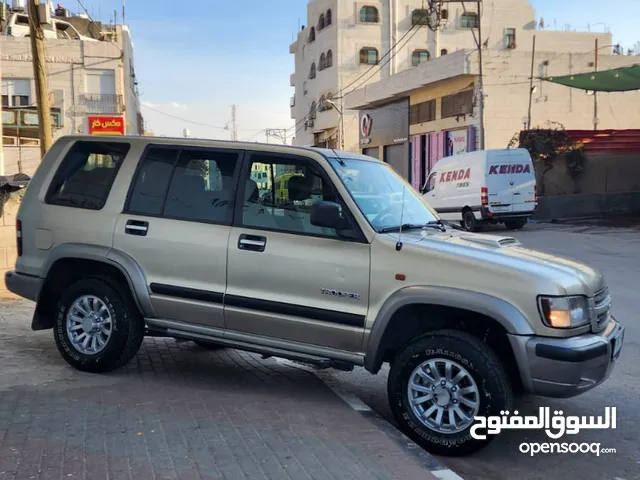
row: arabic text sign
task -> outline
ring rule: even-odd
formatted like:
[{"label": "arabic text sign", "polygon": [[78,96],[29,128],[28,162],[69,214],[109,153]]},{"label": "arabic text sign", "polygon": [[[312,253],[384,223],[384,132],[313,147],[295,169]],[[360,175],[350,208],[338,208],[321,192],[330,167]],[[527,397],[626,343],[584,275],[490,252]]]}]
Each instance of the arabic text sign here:
[{"label": "arabic text sign", "polygon": [[125,135],[124,119],[119,116],[89,116],[88,119],[89,133],[93,135],[99,134],[108,135]]},{"label": "arabic text sign", "polygon": [[[576,434],[583,429],[616,429],[616,407],[605,407],[605,418],[590,416],[564,416],[562,411],[554,411],[553,418],[550,414],[549,407],[540,407],[538,416],[519,416],[516,410],[513,416],[509,417],[509,412],[500,412],[502,416],[492,416],[488,417],[480,416],[474,417],[478,423],[473,425],[470,431],[472,438],[481,440],[486,439],[487,434],[498,434],[501,430],[512,429],[517,430],[544,429],[548,436],[553,439],[557,439],[566,434]],[[475,433],[479,429],[486,430],[486,434],[481,434]]]}]

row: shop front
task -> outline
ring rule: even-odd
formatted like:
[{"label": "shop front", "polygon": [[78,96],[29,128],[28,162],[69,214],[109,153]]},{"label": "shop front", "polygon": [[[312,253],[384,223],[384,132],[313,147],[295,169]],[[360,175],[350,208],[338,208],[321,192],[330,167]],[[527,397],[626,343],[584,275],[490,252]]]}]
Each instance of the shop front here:
[{"label": "shop front", "polygon": [[404,178],[410,179],[411,173],[409,166],[409,99],[405,99],[381,106],[359,111],[359,140],[362,153],[381,160],[390,165]]}]

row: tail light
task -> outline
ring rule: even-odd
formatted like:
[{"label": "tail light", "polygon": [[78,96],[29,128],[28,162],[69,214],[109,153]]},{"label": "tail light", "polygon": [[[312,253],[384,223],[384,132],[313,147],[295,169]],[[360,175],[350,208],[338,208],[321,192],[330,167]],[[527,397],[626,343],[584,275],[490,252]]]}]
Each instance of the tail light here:
[{"label": "tail light", "polygon": [[482,187],[481,190],[481,205],[483,206],[487,206],[488,204],[488,190],[486,187]]},{"label": "tail light", "polygon": [[16,238],[17,252],[17,256],[21,256],[23,252],[22,226],[22,224],[20,220],[16,220]]}]

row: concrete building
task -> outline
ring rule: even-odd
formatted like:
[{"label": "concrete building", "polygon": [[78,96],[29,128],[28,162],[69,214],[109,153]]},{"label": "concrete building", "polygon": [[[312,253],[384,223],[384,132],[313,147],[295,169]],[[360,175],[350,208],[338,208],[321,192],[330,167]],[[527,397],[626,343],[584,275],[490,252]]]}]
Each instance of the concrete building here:
[{"label": "concrete building", "polygon": [[[49,95],[52,111],[53,137],[74,133],[101,134],[142,134],[144,129],[139,100],[130,31],[126,25],[106,25],[91,21],[85,16],[70,16],[66,9],[56,9],[50,25],[45,25],[45,49]],[[40,162],[39,132],[30,40],[24,24],[28,19],[24,12],[18,9],[7,11],[3,23],[3,33],[0,37],[0,71],[2,79],[3,154],[0,175],[9,175],[21,172],[31,176]]]},{"label": "concrete building", "polygon": [[[362,127],[359,133],[361,151],[390,163],[417,187],[422,184],[433,165],[444,156],[481,148],[481,122],[479,108],[479,64],[476,50],[460,50],[421,67],[403,72],[355,91],[345,99],[345,108],[359,110]],[[593,130],[596,116],[598,130],[636,128],[640,123],[640,92],[591,93],[536,79],[530,89],[531,51],[486,51],[483,59],[484,87],[484,148],[506,148],[513,136],[528,125],[529,100],[531,99],[531,127],[543,127],[550,122],[557,122],[569,130]],[[594,67],[594,53],[562,53],[537,51],[534,60],[534,77],[548,77],[593,71]],[[633,56],[599,54],[598,71],[633,65]]]},{"label": "concrete building", "polygon": [[[354,110],[368,105],[356,99],[362,96],[356,91],[369,84],[367,92],[379,91],[380,100],[396,95],[395,87],[404,92],[401,78],[424,75],[440,78],[447,84],[452,75],[439,71],[449,65],[455,70],[466,68],[467,84],[472,83],[473,75],[469,64],[474,57],[468,53],[474,49],[479,17],[474,3],[444,3],[441,26],[435,32],[425,26],[413,27],[424,22],[423,0],[414,0],[338,2],[334,0],[311,0],[308,5],[307,25],[303,27],[289,48],[295,59],[295,71],[289,81],[296,91],[291,100],[291,117],[297,121],[294,144],[337,147],[352,151],[363,151],[359,140],[360,115]],[[485,57],[501,61],[500,56],[521,58],[512,68],[518,68],[517,74],[507,75],[508,64],[493,66],[496,75],[501,69],[506,79],[516,77],[521,81],[529,76],[530,65],[520,65],[531,57],[533,35],[536,34],[536,50],[556,55],[592,52],[597,38],[600,46],[612,45],[611,34],[567,31],[553,31],[543,27],[528,0],[494,0],[484,3],[481,20]],[[337,108],[322,100],[332,96]],[[344,131],[344,142],[339,141],[341,121]],[[522,113],[518,112],[516,124],[521,124]],[[611,52],[610,48],[600,52],[601,56]]]}]

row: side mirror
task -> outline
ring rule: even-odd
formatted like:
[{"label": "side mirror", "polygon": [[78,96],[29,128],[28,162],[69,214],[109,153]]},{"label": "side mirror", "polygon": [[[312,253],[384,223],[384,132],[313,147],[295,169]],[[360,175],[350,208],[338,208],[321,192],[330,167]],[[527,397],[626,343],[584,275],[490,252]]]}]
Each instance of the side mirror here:
[{"label": "side mirror", "polygon": [[349,228],[349,223],[342,215],[340,205],[334,202],[322,201],[313,205],[311,212],[310,221],[312,225],[320,227],[329,228],[337,230],[345,230]]}]

